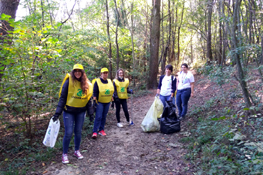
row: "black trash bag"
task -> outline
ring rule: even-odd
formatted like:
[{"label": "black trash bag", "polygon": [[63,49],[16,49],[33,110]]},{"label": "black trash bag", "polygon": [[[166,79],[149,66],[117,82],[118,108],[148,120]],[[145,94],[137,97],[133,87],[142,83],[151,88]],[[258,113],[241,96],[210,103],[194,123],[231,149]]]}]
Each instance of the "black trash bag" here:
[{"label": "black trash bag", "polygon": [[177,132],[179,132],[181,128],[180,127],[180,120],[179,122],[176,113],[176,109],[175,105],[171,102],[164,102],[166,103],[166,107],[164,109],[162,116],[159,120],[160,124],[160,131],[165,134],[169,134]]}]

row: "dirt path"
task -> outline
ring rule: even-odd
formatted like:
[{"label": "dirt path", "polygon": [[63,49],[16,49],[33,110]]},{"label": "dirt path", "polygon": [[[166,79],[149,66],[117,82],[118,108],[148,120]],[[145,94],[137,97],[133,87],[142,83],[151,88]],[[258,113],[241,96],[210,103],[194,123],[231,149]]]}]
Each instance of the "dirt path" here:
[{"label": "dirt path", "polygon": [[[146,96],[135,98],[136,104],[134,104],[134,126],[126,126],[123,128],[118,128],[116,125],[115,110],[110,109],[105,127],[106,137],[99,136],[95,141],[90,136],[82,141],[81,149],[87,151],[83,152],[84,160],[78,160],[72,156],[72,152],[69,152],[70,165],[63,165],[62,163],[51,166],[46,170],[45,174],[74,175],[74,174],[103,175],[109,174],[113,175],[130,174],[141,174],[145,175],[164,174],[192,174],[190,170],[190,164],[184,160],[183,155],[187,152],[183,148],[182,144],[177,141],[181,138],[186,130],[183,123],[181,132],[169,135],[165,135],[161,133],[144,133],[141,128],[140,125],[149,108],[154,100],[155,91],[152,91],[152,93]],[[122,111],[121,114],[121,120],[124,122],[125,117]],[[129,100],[128,105],[130,111],[131,102]],[[58,155],[58,159],[60,160],[60,155]]]}]

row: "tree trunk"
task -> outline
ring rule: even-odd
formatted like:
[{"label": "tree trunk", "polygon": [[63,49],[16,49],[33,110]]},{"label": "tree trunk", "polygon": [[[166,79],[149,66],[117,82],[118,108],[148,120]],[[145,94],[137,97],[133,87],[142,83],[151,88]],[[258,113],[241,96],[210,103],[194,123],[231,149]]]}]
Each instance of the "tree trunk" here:
[{"label": "tree trunk", "polygon": [[248,1],[249,9],[249,43],[251,46],[252,42],[252,10],[251,1],[250,0]]},{"label": "tree trunk", "polygon": [[192,42],[193,38],[192,33],[191,35],[191,40],[190,38],[191,46],[191,63],[193,63],[193,40]]},{"label": "tree trunk", "polygon": [[162,9],[161,18],[162,18],[161,22],[162,20],[161,24],[162,38],[162,44],[161,45],[162,49],[159,62],[158,64],[158,68],[161,62],[161,69],[163,73],[163,61],[164,59],[163,58],[165,50],[164,41],[164,32],[165,34],[163,25],[164,17],[164,13],[163,6],[164,8],[163,0],[162,1]]},{"label": "tree trunk", "polygon": [[179,64],[180,58],[180,30],[182,25],[184,12],[184,7],[185,3],[184,5],[185,2],[183,2],[183,6],[182,11],[180,24],[178,28],[178,38],[177,43],[178,41],[177,45],[178,43],[178,52],[177,55],[178,53],[177,60],[178,58],[177,62],[178,60],[177,64]]},{"label": "tree trunk", "polygon": [[[226,45],[227,45],[226,41],[226,37],[225,24],[225,19],[222,25],[223,37],[223,41],[222,45],[223,43],[222,52],[222,64],[226,65],[225,64],[226,58]],[[224,14],[225,12],[224,7],[225,9],[224,4],[224,0],[221,5],[222,5],[221,9],[222,11],[221,15],[223,16],[221,17],[225,16]]]},{"label": "tree trunk", "polygon": [[[176,26],[175,27],[176,23],[175,21],[174,17],[175,19],[174,14],[174,9],[173,11],[173,19],[172,20],[174,25],[172,26],[174,26],[173,29],[175,30],[172,30],[172,41],[171,56],[171,62],[175,61],[175,40]],[[175,6],[175,2],[173,0],[173,8]],[[176,14],[177,12],[177,5],[176,7]]]},{"label": "tree trunk", "polygon": [[157,85],[157,81],[156,80],[158,72],[158,62],[159,48],[160,30],[160,0],[153,0],[152,2],[153,6],[151,18],[152,18],[151,26],[150,43],[150,55],[149,72],[148,85],[148,89],[156,89]]},{"label": "tree trunk", "polygon": [[[219,24],[219,51],[218,64],[221,65],[222,65],[222,57],[223,53],[222,52],[223,48],[222,50],[223,43],[222,32],[222,22],[220,19]],[[219,3],[219,18],[222,18],[222,0],[220,0]]]},{"label": "tree trunk", "polygon": [[237,34],[236,29],[237,31],[237,26],[239,21],[237,21],[238,19],[240,7],[240,0],[235,0],[234,5],[233,21],[232,32],[232,49],[235,50],[234,54],[236,62],[238,73],[238,80],[241,86],[243,94],[244,99],[247,107],[249,107],[252,105],[250,99],[249,100],[250,95],[248,90],[247,88],[247,84],[245,80],[245,75],[244,77],[243,69],[241,64],[240,55],[239,51],[237,51],[238,47]]},{"label": "tree trunk", "polygon": [[109,20],[108,5],[108,0],[106,0],[106,7],[107,23],[107,33],[108,37],[109,51],[108,55],[109,63],[109,78],[112,79],[113,79],[112,74],[112,55],[111,42],[109,28]]},{"label": "tree trunk", "polygon": [[146,18],[145,33],[144,48],[145,52],[144,61],[144,72],[148,71],[147,70],[146,68],[147,66],[146,67],[147,63],[147,55],[148,51],[147,53],[148,47],[147,48],[148,38],[148,5],[146,0],[147,7],[146,5]]},{"label": "tree trunk", "polygon": [[207,56],[208,62],[209,64],[212,60],[212,53],[211,42],[212,44],[211,39],[212,39],[211,34],[211,22],[212,14],[213,0],[208,0],[208,6],[207,4],[208,12],[208,24],[207,39]]},{"label": "tree trunk", "polygon": [[[18,0],[1,0],[0,3],[0,15],[4,14],[12,16],[11,17],[11,19],[15,19],[17,9],[20,1]],[[7,21],[2,21],[1,19],[0,24],[0,44],[2,45],[5,39],[7,39],[7,36],[8,32],[6,31],[11,31],[13,30],[13,26],[12,28]],[[5,57],[0,57],[0,82],[2,79],[3,74],[4,76],[4,71],[6,66],[4,63],[5,61]],[[0,50],[1,52],[1,48]]]},{"label": "tree trunk", "polygon": [[[263,32],[261,32],[260,36],[261,34],[261,64],[263,64]],[[263,31],[263,13],[260,14],[261,18],[261,26],[259,30],[262,31]],[[261,11],[263,9],[261,5]]]},{"label": "tree trunk", "polygon": [[168,6],[169,20],[169,29],[168,44],[167,43],[168,51],[168,61],[169,65],[171,62],[171,55],[170,53],[171,51],[170,52],[171,48],[170,40],[171,36],[171,23],[172,25],[171,20],[171,11],[170,4],[170,0],[168,0]]},{"label": "tree trunk", "polygon": [[[133,34],[133,2],[131,5],[131,31],[130,29],[131,33],[131,37],[132,45],[132,49],[133,63],[133,73],[135,73],[135,56],[134,49]],[[135,87],[136,86],[135,82],[135,78],[133,74],[133,86]],[[157,59],[158,61],[158,57],[157,55]]]},{"label": "tree trunk", "polygon": [[114,0],[116,13],[116,18],[117,16],[116,22],[117,20],[116,25],[116,29],[115,34],[116,34],[115,38],[116,48],[116,65],[118,71],[119,68],[119,53],[118,38],[118,33],[119,21],[120,23],[119,18],[119,12],[117,7],[117,3],[116,0]]}]

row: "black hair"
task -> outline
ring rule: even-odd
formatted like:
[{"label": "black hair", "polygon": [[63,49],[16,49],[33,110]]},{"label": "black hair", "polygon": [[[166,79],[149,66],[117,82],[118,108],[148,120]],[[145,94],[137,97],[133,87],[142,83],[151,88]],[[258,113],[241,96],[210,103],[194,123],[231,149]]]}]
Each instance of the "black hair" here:
[{"label": "black hair", "polygon": [[184,62],[181,66],[181,67],[184,66],[188,69],[188,65],[185,63]]},{"label": "black hair", "polygon": [[167,69],[171,70],[172,73],[173,71],[173,66],[171,65],[166,65],[165,69]]}]

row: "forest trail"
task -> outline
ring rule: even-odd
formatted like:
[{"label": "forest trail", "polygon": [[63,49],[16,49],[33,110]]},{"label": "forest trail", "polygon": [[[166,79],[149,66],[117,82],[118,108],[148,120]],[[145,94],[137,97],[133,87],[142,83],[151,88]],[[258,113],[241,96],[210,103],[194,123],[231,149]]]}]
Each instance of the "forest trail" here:
[{"label": "forest trail", "polygon": [[[187,119],[181,123],[181,132],[168,135],[163,134],[159,132],[151,133],[144,133],[141,128],[140,125],[142,121],[154,100],[155,96],[155,90],[143,97],[134,98],[133,111],[135,125],[131,126],[126,125],[122,128],[118,128],[116,124],[115,111],[110,108],[107,118],[105,129],[107,136],[105,137],[100,136],[95,140],[89,136],[82,140],[81,149],[83,152],[84,160],[78,160],[72,156],[73,152],[71,149],[69,155],[70,165],[64,165],[60,163],[50,166],[45,172],[45,174],[72,175],[79,174],[98,175],[111,174],[109,175],[136,174],[150,175],[159,174],[172,174],[177,175],[184,174],[194,174],[191,170],[191,164],[184,159],[186,151],[182,143],[179,142],[180,138],[185,137],[189,134],[187,127],[187,121],[192,119]],[[189,103],[192,105],[200,102],[200,98],[197,92],[203,87],[198,84],[195,90],[196,97],[190,99]],[[121,109],[121,121],[124,122],[126,120],[123,112]],[[131,114],[131,100],[129,100],[128,105],[130,116]],[[57,159],[61,160],[61,155],[56,155]]]}]

